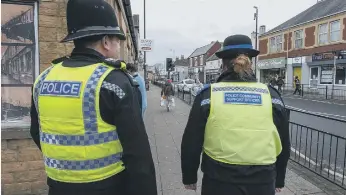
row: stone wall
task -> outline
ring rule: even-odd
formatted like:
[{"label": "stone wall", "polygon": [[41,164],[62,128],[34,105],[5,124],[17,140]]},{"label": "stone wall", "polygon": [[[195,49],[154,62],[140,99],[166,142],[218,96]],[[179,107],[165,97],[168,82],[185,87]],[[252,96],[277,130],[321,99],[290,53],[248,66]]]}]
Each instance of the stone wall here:
[{"label": "stone wall", "polygon": [[37,147],[34,143],[31,138],[23,138],[21,139],[1,139],[1,163],[2,161],[1,170],[2,170],[1,175],[2,182],[1,185],[2,193],[0,194],[7,195],[42,195],[47,194],[46,175],[44,170],[44,166],[41,153]]}]

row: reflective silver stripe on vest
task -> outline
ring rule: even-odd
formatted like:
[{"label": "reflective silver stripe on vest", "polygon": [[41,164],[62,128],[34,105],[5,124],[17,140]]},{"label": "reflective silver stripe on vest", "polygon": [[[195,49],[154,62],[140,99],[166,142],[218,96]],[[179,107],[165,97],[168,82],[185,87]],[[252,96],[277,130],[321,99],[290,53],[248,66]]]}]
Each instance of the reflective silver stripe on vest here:
[{"label": "reflective silver stripe on vest", "polygon": [[270,92],[266,89],[251,87],[214,87],[212,88],[213,90],[211,91],[215,92],[222,91],[248,91],[253,92],[266,93],[266,94]]},{"label": "reflective silver stripe on vest", "polygon": [[83,112],[83,118],[84,122],[85,134],[98,134],[97,118],[96,107],[95,109],[96,103],[95,101],[96,97],[96,91],[97,85],[99,81],[102,76],[108,69],[108,67],[101,65],[99,65],[92,74],[87,82],[84,90],[82,106]]},{"label": "reflective silver stripe on vest", "polygon": [[114,131],[116,130],[97,134],[75,135],[58,135],[50,134],[42,132],[40,137],[41,141],[50,144],[60,145],[69,146],[84,146],[100,144],[105,143],[116,140],[118,140],[118,135],[116,131]]},{"label": "reflective silver stripe on vest", "polygon": [[104,167],[120,162],[122,156],[122,152],[117,154],[111,155],[103,158],[90,160],[81,161],[63,160],[59,160],[46,157],[44,157],[44,161],[47,166],[52,168],[70,170],[87,170],[96,169]]}]

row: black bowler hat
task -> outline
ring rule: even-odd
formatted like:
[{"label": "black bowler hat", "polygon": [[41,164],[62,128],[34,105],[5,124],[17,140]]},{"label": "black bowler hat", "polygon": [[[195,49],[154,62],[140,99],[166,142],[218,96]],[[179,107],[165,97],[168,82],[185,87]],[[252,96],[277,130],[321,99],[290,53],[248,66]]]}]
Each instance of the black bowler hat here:
[{"label": "black bowler hat", "polygon": [[114,9],[107,2],[103,0],[69,0],[67,4],[66,14],[67,20],[68,35],[60,42],[65,42],[74,40],[90,36],[99,35],[115,35],[121,40],[125,40],[126,38],[122,30],[120,29]]},{"label": "black bowler hat", "polygon": [[250,57],[256,57],[260,52],[257,50],[253,49],[252,42],[250,38],[248,36],[244,35],[234,35],[227,37],[224,41],[223,46],[220,51],[219,51],[215,53],[218,58],[225,59],[232,59],[236,57],[240,54],[244,54]]}]

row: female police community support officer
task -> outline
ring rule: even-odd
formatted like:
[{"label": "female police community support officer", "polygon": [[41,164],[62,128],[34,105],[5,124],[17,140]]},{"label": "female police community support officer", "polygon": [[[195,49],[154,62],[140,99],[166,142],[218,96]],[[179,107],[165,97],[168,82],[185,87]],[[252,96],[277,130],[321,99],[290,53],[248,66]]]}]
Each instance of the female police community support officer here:
[{"label": "female police community support officer", "polygon": [[223,60],[223,72],[215,83],[205,88],[196,96],[182,140],[181,150],[183,182],[186,189],[196,189],[197,173],[200,162],[200,156],[203,149],[202,168],[204,175],[202,185],[202,195],[273,195],[284,187],[284,182],[287,164],[290,152],[290,144],[287,113],[283,102],[278,92],[273,88],[257,82],[251,67],[251,58],[258,55],[259,51],[252,49],[251,39],[243,35],[234,35],[225,39],[222,50],[215,54]]},{"label": "female police community support officer", "polygon": [[118,25],[116,16],[112,7],[103,0],[69,0],[67,6],[67,19],[68,35],[62,42],[74,41],[75,48],[70,56],[54,60],[51,66],[38,77],[34,85],[31,115],[31,135],[43,154],[46,173],[48,177],[49,195],[157,195],[157,190],[154,165],[140,107],[137,86],[130,75],[125,72],[126,63],[108,58],[118,59],[120,40],[125,40],[125,36]]}]

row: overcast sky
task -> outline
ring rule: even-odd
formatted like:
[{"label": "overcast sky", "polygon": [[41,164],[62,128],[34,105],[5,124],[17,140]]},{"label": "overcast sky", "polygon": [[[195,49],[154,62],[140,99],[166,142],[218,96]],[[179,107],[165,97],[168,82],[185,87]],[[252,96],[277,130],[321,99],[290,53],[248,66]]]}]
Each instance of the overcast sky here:
[{"label": "overcast sky", "polygon": [[[275,27],[303,11],[317,2],[317,0],[146,0],[146,18],[147,38],[154,40],[153,52],[147,52],[147,63],[151,64],[164,61],[166,57],[173,57],[173,49],[176,56],[184,55],[186,58],[197,48],[216,40],[222,41],[228,36],[234,34],[245,34],[250,36],[251,32],[255,30],[254,11],[253,5],[259,7],[259,25],[266,25],[267,30],[271,29]],[[143,26],[143,0],[131,0],[132,10],[133,14],[140,14],[140,20],[141,38],[143,38],[144,27]]]}]

